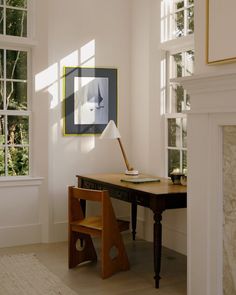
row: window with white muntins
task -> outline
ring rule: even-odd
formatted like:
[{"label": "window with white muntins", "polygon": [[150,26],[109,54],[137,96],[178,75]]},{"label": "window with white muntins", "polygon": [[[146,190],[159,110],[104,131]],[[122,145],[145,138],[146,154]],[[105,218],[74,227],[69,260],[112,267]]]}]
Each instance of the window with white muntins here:
[{"label": "window with white muntins", "polygon": [[161,43],[160,45],[163,51],[163,55],[162,78],[164,91],[165,109],[164,107],[165,133],[166,176],[169,176],[172,171],[187,173],[187,124],[186,113],[190,108],[190,98],[181,85],[175,82],[175,78],[179,78],[192,75],[194,71],[194,43],[193,39],[194,27],[194,0],[161,0]]},{"label": "window with white muntins", "polygon": [[0,0],[0,38],[1,42],[0,49],[0,176],[24,176],[30,174],[30,125],[31,119],[30,96],[31,77],[30,73],[31,57],[31,47],[27,46],[28,30],[28,18],[29,12],[27,0]]}]

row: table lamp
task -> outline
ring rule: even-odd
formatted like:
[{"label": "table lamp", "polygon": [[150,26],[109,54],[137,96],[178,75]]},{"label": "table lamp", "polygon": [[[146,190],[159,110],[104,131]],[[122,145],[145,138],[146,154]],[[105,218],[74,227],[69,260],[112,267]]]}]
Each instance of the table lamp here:
[{"label": "table lamp", "polygon": [[127,158],[124,148],[121,141],[121,137],[118,129],[116,126],[115,122],[112,120],[111,119],[102,133],[100,137],[100,139],[106,139],[104,138],[111,139],[116,139],[118,140],[125,163],[127,170],[126,168],[125,174],[128,175],[138,175],[139,173],[138,171],[133,169],[130,165]]}]

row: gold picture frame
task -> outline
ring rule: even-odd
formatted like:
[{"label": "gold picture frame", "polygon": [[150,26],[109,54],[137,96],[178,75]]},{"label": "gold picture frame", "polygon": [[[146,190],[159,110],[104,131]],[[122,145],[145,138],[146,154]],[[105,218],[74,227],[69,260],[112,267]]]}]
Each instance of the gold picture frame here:
[{"label": "gold picture frame", "polygon": [[222,0],[206,0],[206,17],[207,15],[206,24],[206,64],[211,65],[229,63],[236,62],[236,47],[234,43],[234,32],[236,24],[236,20],[234,15],[236,7],[236,0],[227,0],[227,2]]}]

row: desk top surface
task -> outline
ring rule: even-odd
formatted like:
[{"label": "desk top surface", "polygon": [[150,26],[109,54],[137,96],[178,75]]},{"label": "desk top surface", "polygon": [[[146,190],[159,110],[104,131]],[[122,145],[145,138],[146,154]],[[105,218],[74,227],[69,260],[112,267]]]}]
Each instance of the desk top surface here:
[{"label": "desk top surface", "polygon": [[[175,194],[182,193],[186,194],[187,192],[187,188],[186,186],[178,185],[174,185],[171,180],[164,178],[149,175],[141,174],[137,176],[131,176],[125,175],[121,173],[114,174],[110,173],[112,174],[95,174],[81,175],[77,175],[77,178],[82,178],[103,183],[105,184],[109,184],[123,188],[125,188],[142,192],[144,192],[156,195]],[[147,177],[152,178],[156,178],[160,179],[160,182],[153,182],[135,183],[125,182],[121,181],[121,179],[128,178],[143,178]]]}]

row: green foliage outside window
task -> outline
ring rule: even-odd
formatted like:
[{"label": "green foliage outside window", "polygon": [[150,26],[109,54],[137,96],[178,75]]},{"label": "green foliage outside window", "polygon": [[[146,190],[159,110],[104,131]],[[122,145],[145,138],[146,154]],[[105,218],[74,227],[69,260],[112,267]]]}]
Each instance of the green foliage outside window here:
[{"label": "green foliage outside window", "polygon": [[170,173],[174,171],[172,170],[179,169],[180,171],[180,151],[178,150],[173,150],[169,149],[168,152],[168,176],[170,176]]},{"label": "green foliage outside window", "polygon": [[194,2],[193,0],[189,1],[186,0],[182,0],[177,2],[174,4],[174,11],[175,9],[174,15],[174,19],[175,27],[174,36],[177,38],[191,34],[194,32]]},{"label": "green foliage outside window", "polygon": [[[27,94],[28,84],[27,80],[28,76],[27,69],[28,55],[27,51],[19,50],[0,49],[0,176],[9,175],[7,176],[29,175],[29,115],[20,113],[28,110],[28,98]],[[27,37],[27,0],[0,0],[0,33],[19,37]]]},{"label": "green foliage outside window", "polygon": [[167,122],[168,122],[168,176],[170,176],[170,173],[174,171],[173,170],[177,169],[180,171],[186,171],[187,167],[187,151],[185,150],[179,149],[181,148],[185,148],[187,147],[186,138],[187,140],[186,118],[169,118]]},{"label": "green foliage outside window", "polygon": [[27,8],[27,0],[6,0],[6,5],[9,6],[23,8]]},{"label": "green foliage outside window", "polygon": [[8,175],[11,176],[28,175],[29,167],[29,149],[26,147],[14,147],[10,148],[9,148],[7,161],[8,165]]},{"label": "green foliage outside window", "polygon": [[[172,69],[170,69],[174,78],[184,77],[185,76],[189,76],[193,74],[194,66],[193,67],[194,61],[194,51],[192,50],[188,50],[190,51],[182,52],[178,53],[171,56],[172,60]],[[173,104],[175,104],[174,109],[172,109],[173,114],[174,113],[181,113],[185,110],[189,110],[190,108],[190,102],[189,95],[185,92],[183,87],[181,85],[175,84],[171,84],[172,105]]]},{"label": "green foliage outside window", "polygon": [[[0,34],[4,34],[14,36],[27,37],[27,0],[3,0],[1,1],[0,2]],[[5,26],[4,28],[4,24],[5,22]]]},{"label": "green foliage outside window", "polygon": [[194,8],[192,7],[188,9],[188,33],[191,34],[194,32]]}]

